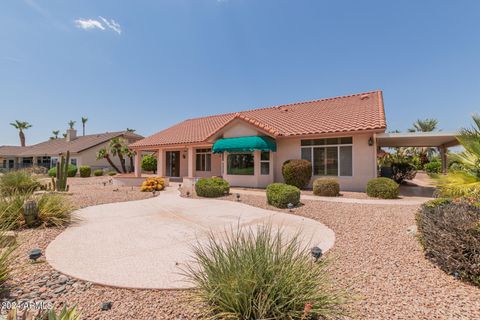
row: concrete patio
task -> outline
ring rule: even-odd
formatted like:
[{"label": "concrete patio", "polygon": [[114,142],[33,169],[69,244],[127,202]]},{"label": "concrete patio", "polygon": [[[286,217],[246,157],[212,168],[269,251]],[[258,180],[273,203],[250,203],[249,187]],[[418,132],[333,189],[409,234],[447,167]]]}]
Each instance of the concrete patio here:
[{"label": "concrete patio", "polygon": [[275,227],[282,227],[288,237],[300,231],[305,245],[309,247],[318,246],[325,252],[333,246],[335,238],[333,231],[317,221],[302,217],[258,208],[235,202],[206,199],[189,199],[180,197],[178,191],[172,186],[155,198],[137,201],[102,205],[85,208],[75,212],[81,221],[67,229],[50,244],[46,251],[46,259],[55,269],[70,276],[95,283],[111,286],[133,288],[166,289],[188,288],[191,286],[181,273],[182,268],[191,258],[191,246],[197,242],[205,242],[207,234],[210,230],[220,237],[224,231],[236,226],[253,227],[269,222]]}]

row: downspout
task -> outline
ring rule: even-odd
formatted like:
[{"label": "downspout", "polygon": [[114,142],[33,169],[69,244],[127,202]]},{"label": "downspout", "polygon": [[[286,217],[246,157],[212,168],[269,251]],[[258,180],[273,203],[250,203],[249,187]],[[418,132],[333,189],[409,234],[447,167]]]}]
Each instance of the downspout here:
[{"label": "downspout", "polygon": [[375,133],[373,134],[373,138],[374,144],[373,142],[374,152],[374,175],[373,179],[374,178],[378,177],[378,156],[377,139],[377,133]]}]

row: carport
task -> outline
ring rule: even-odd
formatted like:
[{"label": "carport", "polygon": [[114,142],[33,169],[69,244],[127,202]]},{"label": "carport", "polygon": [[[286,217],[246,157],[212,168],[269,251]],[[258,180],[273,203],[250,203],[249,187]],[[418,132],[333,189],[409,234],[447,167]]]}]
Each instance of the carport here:
[{"label": "carport", "polygon": [[438,148],[442,162],[442,171],[445,175],[447,171],[447,152],[448,148],[460,145],[460,144],[456,137],[459,133],[451,132],[413,132],[411,133],[382,133],[376,135],[376,141],[377,147],[389,147],[393,148],[398,147],[434,147]]}]

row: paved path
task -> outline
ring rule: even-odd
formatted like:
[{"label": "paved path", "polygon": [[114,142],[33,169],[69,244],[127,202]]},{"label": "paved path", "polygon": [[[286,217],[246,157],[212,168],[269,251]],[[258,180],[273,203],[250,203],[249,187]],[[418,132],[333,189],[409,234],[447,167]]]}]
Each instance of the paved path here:
[{"label": "paved path", "polygon": [[[301,194],[301,199],[306,200],[321,201],[343,203],[363,204],[372,205],[413,205],[417,206],[426,202],[433,199],[428,197],[402,197],[398,199],[358,199],[354,198],[334,197],[327,197],[311,195],[305,195]],[[235,193],[246,194],[260,196],[266,196],[265,191],[257,190],[252,190],[237,188],[231,188],[230,192]]]},{"label": "paved path", "polygon": [[319,222],[303,217],[262,209],[231,201],[203,199],[188,199],[180,197],[177,190],[170,188],[155,198],[137,201],[101,205],[85,208],[75,212],[82,221],[68,228],[62,233],[47,247],[46,254],[47,261],[58,271],[77,278],[105,285],[133,288],[153,288],[164,289],[187,288],[191,286],[180,273],[181,268],[191,257],[191,245],[198,241],[204,242],[210,229],[220,237],[224,230],[239,225],[253,227],[263,224],[269,220],[274,227],[282,226],[286,235],[292,235],[301,229],[306,244],[310,247],[317,245],[325,251],[333,246],[335,238],[334,232]]}]

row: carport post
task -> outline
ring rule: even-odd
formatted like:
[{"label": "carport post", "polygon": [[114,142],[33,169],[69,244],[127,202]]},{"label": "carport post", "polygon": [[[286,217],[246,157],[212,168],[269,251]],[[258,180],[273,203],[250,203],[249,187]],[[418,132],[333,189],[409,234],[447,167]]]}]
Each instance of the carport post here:
[{"label": "carport post", "polygon": [[440,157],[441,157],[442,169],[442,174],[446,174],[447,172],[448,161],[447,158],[447,148],[443,145],[439,147]]}]

